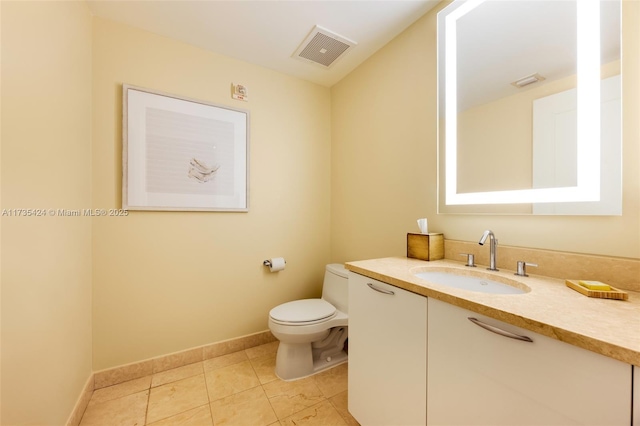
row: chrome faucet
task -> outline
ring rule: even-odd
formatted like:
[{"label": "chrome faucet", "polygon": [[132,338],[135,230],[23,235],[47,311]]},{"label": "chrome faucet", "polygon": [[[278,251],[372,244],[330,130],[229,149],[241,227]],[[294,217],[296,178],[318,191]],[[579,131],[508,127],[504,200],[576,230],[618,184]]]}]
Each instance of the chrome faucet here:
[{"label": "chrome faucet", "polygon": [[493,271],[499,271],[496,267],[497,253],[497,247],[498,241],[495,237],[493,232],[490,230],[486,230],[479,241],[479,245],[484,245],[488,236],[490,239],[490,266],[486,269]]}]

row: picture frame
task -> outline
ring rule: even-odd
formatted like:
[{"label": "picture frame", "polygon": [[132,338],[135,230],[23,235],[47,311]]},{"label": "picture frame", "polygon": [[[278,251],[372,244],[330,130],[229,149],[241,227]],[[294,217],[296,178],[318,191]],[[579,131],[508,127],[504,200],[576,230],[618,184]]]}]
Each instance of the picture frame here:
[{"label": "picture frame", "polygon": [[122,208],[128,210],[246,212],[249,208],[249,111],[155,91],[123,83],[123,171]]}]

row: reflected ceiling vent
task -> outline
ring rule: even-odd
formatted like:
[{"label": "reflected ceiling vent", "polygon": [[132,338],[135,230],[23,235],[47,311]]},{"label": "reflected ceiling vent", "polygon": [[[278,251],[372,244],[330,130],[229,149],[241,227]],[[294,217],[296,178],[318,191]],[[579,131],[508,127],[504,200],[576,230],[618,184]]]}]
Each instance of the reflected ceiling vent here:
[{"label": "reflected ceiling vent", "polygon": [[536,83],[540,81],[544,81],[545,79],[546,78],[537,73],[535,73],[519,79],[511,83],[514,87],[521,88],[528,85]]},{"label": "reflected ceiling vent", "polygon": [[309,62],[320,65],[325,68],[329,68],[334,62],[352,48],[357,45],[357,43],[334,33],[316,25],[311,32],[294,53],[293,57]]}]

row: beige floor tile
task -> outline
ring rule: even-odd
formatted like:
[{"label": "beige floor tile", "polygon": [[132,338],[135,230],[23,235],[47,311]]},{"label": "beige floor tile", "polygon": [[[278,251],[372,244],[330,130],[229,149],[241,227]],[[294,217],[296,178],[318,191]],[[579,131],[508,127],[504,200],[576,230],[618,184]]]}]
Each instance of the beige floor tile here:
[{"label": "beige floor tile", "polygon": [[207,371],[205,374],[207,388],[210,401],[214,401],[240,392],[261,385],[249,361],[243,362],[214,370]]},{"label": "beige floor tile", "polygon": [[299,412],[281,421],[281,425],[288,426],[346,426],[346,423],[339,413],[332,405],[329,401],[325,401]]},{"label": "beige floor tile", "polygon": [[248,358],[244,350],[240,351],[221,356],[205,360],[203,364],[205,373],[207,371],[225,367],[231,365],[239,363],[247,360]]},{"label": "beige floor tile", "polygon": [[151,387],[155,387],[201,374],[203,374],[203,362],[198,362],[162,372],[154,374],[152,378]]},{"label": "beige floor tile", "polygon": [[328,398],[332,397],[342,392],[347,390],[348,364],[344,363],[335,367],[312,376],[325,397]]},{"label": "beige floor tile", "polygon": [[275,373],[276,355],[268,355],[260,357],[251,359],[250,361],[258,377],[261,384],[265,384],[279,379],[278,378]]},{"label": "beige floor tile", "polygon": [[213,419],[216,426],[236,425],[249,426],[263,426],[270,425],[278,420],[262,388],[259,386],[216,401],[211,403]]},{"label": "beige floor tile", "polygon": [[91,402],[96,403],[104,402],[143,391],[150,389],[151,376],[141,378],[125,382],[115,385],[95,390],[91,398]]},{"label": "beige floor tile", "polygon": [[360,426],[356,419],[352,416],[348,410],[348,392],[344,391],[331,398],[330,402],[343,418],[348,426]]},{"label": "beige floor tile", "polygon": [[325,399],[322,393],[311,378],[298,380],[289,382],[279,380],[271,382],[263,386],[265,392],[278,418],[283,419],[306,408],[317,404]]},{"label": "beige floor tile", "polygon": [[207,391],[205,383],[204,375],[199,375],[167,384],[151,389],[147,418],[147,422],[151,423],[156,421],[161,420],[208,403]]},{"label": "beige floor tile", "polygon": [[80,426],[89,426],[93,425],[106,426],[141,426],[145,424],[145,417],[149,392],[149,390],[102,402],[90,402],[80,422]]},{"label": "beige floor tile", "polygon": [[272,342],[250,348],[248,348],[245,350],[249,359],[260,357],[267,355],[271,355],[276,354],[279,343],[279,341],[274,341],[276,342]]},{"label": "beige floor tile", "polygon": [[[275,361],[279,341],[275,341],[159,373],[96,390],[81,421],[80,426],[100,425],[105,426],[165,426],[169,425],[184,426],[242,425],[253,426],[316,425],[336,426],[340,425],[359,426],[357,421],[348,413],[348,398],[347,391],[348,367],[346,363],[308,378],[291,382],[284,382],[275,376]],[[140,374],[139,369],[134,372]]]},{"label": "beige floor tile", "polygon": [[213,426],[213,421],[209,404],[207,404],[202,406],[176,415],[154,423],[149,424],[149,426]]}]

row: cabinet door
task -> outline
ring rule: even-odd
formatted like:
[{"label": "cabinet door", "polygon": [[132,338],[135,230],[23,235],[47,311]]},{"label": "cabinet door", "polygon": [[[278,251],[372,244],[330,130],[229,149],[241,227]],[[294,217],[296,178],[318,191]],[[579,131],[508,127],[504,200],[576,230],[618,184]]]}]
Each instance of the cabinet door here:
[{"label": "cabinet door", "polygon": [[351,272],[349,278],[349,410],[360,424],[369,426],[382,425],[426,425],[426,404],[427,298]]},{"label": "cabinet door", "polygon": [[[437,425],[597,425],[630,425],[631,366],[616,360],[438,301],[429,298],[428,335],[428,424]],[[482,322],[516,334],[529,336],[534,342],[521,341],[490,332],[469,321],[469,317],[476,318]]]}]

